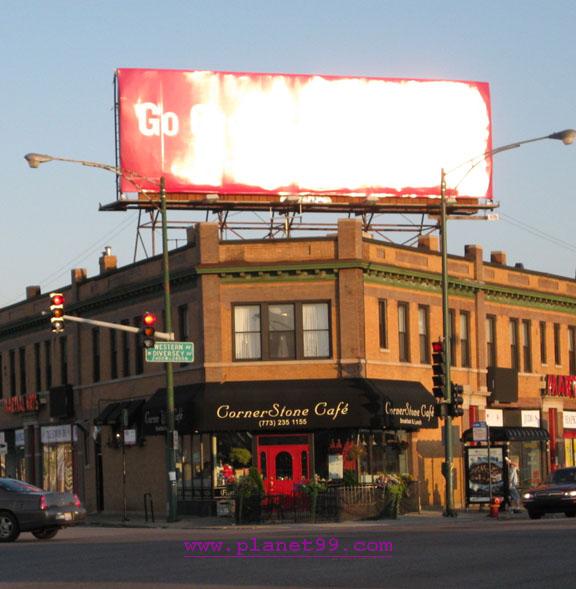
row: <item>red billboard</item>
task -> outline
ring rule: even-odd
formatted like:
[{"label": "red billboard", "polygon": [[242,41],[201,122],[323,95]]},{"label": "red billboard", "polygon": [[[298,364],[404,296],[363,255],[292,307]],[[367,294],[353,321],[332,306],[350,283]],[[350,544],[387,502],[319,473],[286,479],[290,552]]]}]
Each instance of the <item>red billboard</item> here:
[{"label": "red billboard", "polygon": [[[164,176],[168,193],[236,195],[281,196],[318,197],[336,195],[352,198],[379,197],[438,197],[441,169],[455,171],[447,177],[448,192],[458,197],[491,198],[491,157],[478,157],[491,149],[491,116],[488,84],[480,82],[340,77],[329,76],[134,69],[117,70],[119,111],[120,165],[126,172],[156,180]],[[142,179],[133,182],[125,175],[121,191],[157,190],[156,184]],[[480,164],[461,164],[477,156]]]}]

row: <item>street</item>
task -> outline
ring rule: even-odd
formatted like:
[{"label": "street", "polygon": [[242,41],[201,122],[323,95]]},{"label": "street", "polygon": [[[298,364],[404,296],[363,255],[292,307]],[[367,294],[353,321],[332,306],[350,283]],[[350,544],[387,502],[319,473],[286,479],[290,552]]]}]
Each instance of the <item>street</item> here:
[{"label": "street", "polygon": [[[299,587],[409,588],[426,587],[498,587],[515,584],[524,587],[568,587],[573,574],[571,556],[576,548],[576,522],[562,518],[546,518],[537,522],[524,519],[497,521],[484,518],[471,519],[361,522],[350,524],[305,525],[196,529],[153,529],[86,527],[63,530],[53,541],[41,542],[24,533],[16,543],[0,545],[0,587],[90,587],[207,587],[211,588],[246,587],[280,587],[284,589]],[[205,542],[222,542],[223,554],[217,554],[218,545]],[[203,541],[202,548],[189,544]]]}]

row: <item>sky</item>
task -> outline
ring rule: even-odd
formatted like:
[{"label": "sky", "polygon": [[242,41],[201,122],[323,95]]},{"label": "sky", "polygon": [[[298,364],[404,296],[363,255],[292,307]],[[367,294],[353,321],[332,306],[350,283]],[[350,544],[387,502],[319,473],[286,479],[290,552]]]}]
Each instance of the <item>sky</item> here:
[{"label": "sky", "polygon": [[[138,212],[99,212],[99,206],[116,200],[114,174],[77,165],[53,162],[32,171],[22,157],[30,151],[113,164],[115,151],[113,75],[117,68],[181,69],[479,81],[490,83],[493,142],[495,147],[576,127],[576,45],[574,38],[576,3],[572,0],[308,0],[121,0],[81,1],[3,0],[0,24],[0,60],[2,81],[0,127],[0,170],[4,189],[0,229],[3,245],[0,308],[23,300],[28,285],[40,285],[43,293],[69,285],[71,268],[86,267],[90,276],[98,273],[98,259],[105,246],[111,246],[121,267],[145,255],[141,242],[136,249]],[[520,262],[528,269],[575,278],[576,266],[576,238],[572,229],[576,213],[576,146],[545,140],[494,157],[494,196],[499,205],[497,221],[451,221],[448,234],[450,254],[463,255],[465,244],[481,244],[486,260],[496,249],[506,251],[509,265]],[[182,231],[171,233],[171,246],[184,244]],[[151,254],[151,236],[146,231],[142,240]],[[204,216],[187,216],[191,223]]]}]

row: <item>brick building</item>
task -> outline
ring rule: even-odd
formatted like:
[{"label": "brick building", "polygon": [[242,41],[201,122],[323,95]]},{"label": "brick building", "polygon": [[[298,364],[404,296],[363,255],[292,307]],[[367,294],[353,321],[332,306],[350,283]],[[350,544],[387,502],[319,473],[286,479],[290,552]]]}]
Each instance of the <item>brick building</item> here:
[{"label": "brick building", "polygon": [[[408,472],[418,480],[422,506],[441,505],[444,492],[442,431],[432,412],[431,342],[441,336],[440,255],[435,237],[422,237],[417,247],[398,246],[363,235],[359,221],[340,220],[337,234],[325,237],[278,240],[220,241],[216,224],[199,224],[189,230],[187,245],[170,252],[173,318],[177,340],[195,342],[194,363],[174,366],[177,428],[179,432],[178,487],[182,510],[210,510],[230,473],[251,462],[264,474],[269,492],[282,492],[314,474],[337,480],[350,471],[362,482],[385,471]],[[163,364],[145,362],[138,335],[67,322],[63,336],[52,335],[44,312],[49,298],[36,287],[28,287],[24,301],[0,310],[0,464],[2,472],[54,489],[75,488],[90,510],[121,511],[123,503],[122,473],[125,460],[127,508],[141,511],[144,493],[151,493],[156,506],[165,504],[165,397]],[[449,256],[452,380],[464,386],[465,416],[455,420],[456,506],[466,501],[462,436],[471,441],[470,423],[485,419],[508,453],[520,459],[523,485],[535,482],[556,465],[575,464],[576,402],[572,374],[576,374],[576,281],[507,265],[505,253],[493,252],[486,263],[480,246],[467,246],[463,256]],[[119,268],[109,250],[102,255],[99,275],[88,278],[83,268],[71,271],[71,284],[63,287],[67,314],[139,326],[145,310],[162,316],[163,298],[160,256]],[[133,445],[121,445],[124,428],[134,431]]]}]

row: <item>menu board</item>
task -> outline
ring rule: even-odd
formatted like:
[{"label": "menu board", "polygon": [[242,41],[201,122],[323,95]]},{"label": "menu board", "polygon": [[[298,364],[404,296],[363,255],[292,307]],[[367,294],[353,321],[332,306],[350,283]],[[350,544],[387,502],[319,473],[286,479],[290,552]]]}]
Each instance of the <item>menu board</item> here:
[{"label": "menu board", "polygon": [[492,496],[504,496],[505,492],[503,447],[494,447],[490,448],[490,463],[488,460],[488,447],[466,448],[466,479],[468,503],[489,503],[490,499],[490,476],[492,487]]}]

